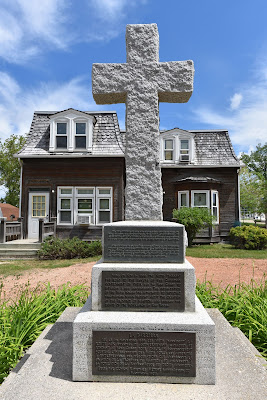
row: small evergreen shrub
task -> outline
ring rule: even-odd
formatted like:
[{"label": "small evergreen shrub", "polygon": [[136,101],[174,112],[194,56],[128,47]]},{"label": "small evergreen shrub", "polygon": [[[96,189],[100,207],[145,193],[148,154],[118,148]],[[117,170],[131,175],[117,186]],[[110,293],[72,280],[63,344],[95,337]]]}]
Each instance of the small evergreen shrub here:
[{"label": "small evergreen shrub", "polygon": [[38,252],[38,257],[41,259],[62,259],[85,258],[98,256],[102,254],[102,247],[100,241],[95,241],[88,243],[76,237],[69,239],[61,239],[55,236],[46,238],[44,242],[41,244],[41,248]]},{"label": "small evergreen shrub", "polygon": [[182,207],[179,209],[173,209],[173,216],[177,221],[179,223],[184,225],[187,233],[188,239],[188,246],[191,247],[194,239],[199,231],[206,226],[212,226],[214,218],[213,217],[208,209],[203,207],[202,208],[194,207],[191,208],[187,207]]},{"label": "small evergreen shrub", "polygon": [[256,226],[243,226],[241,227],[231,228],[229,236],[230,236],[230,242],[235,248],[251,250],[259,250],[267,248],[267,231],[265,228],[261,228]]}]

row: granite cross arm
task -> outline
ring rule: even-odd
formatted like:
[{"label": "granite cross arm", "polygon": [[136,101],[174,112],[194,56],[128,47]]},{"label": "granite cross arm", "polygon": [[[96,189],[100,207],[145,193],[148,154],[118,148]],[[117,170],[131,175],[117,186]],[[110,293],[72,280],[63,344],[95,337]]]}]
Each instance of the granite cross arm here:
[{"label": "granite cross arm", "polygon": [[159,37],[156,23],[149,25],[127,25],[126,32],[127,63],[115,64],[94,64],[92,71],[92,84],[94,100],[99,104],[126,103],[126,148],[125,152],[126,170],[126,203],[125,220],[162,220],[162,198],[159,139],[159,102],[187,102],[192,94],[194,69],[192,61],[168,62],[159,62]]}]

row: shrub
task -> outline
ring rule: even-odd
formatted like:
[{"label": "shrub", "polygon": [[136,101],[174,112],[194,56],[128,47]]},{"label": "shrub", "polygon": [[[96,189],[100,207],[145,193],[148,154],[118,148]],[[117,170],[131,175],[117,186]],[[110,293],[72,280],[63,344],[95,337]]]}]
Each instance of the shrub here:
[{"label": "shrub", "polygon": [[196,235],[201,229],[207,225],[211,227],[214,219],[210,212],[207,208],[196,208],[198,207],[190,208],[186,207],[182,207],[179,209],[173,209],[173,218],[177,219],[177,222],[184,225],[187,233],[188,239],[188,246],[191,247],[194,239]]},{"label": "shrub", "polygon": [[102,254],[102,247],[100,241],[94,241],[90,243],[83,241],[76,237],[69,239],[60,239],[57,237],[49,237],[41,244],[41,248],[38,252],[38,257],[41,259],[64,259],[83,258],[94,257]]},{"label": "shrub", "polygon": [[263,249],[267,247],[267,231],[265,228],[261,228],[256,226],[243,226],[241,227],[231,228],[230,233],[230,242],[235,248],[251,250],[258,250]]}]

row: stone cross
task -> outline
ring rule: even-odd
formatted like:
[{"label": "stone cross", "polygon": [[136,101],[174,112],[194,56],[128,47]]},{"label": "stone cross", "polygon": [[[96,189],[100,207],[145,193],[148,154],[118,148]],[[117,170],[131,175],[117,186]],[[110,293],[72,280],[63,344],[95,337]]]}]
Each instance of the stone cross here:
[{"label": "stone cross", "polygon": [[127,25],[126,36],[127,63],[114,64],[93,64],[92,73],[92,86],[94,98],[97,104],[105,104],[126,103],[126,147],[125,151],[126,173],[126,190],[125,197],[126,201],[125,220],[162,220],[162,198],[159,133],[159,102],[183,103],[188,101],[193,91],[193,82],[194,68],[192,60],[175,62],[159,62],[159,37],[156,23],[147,25]]}]

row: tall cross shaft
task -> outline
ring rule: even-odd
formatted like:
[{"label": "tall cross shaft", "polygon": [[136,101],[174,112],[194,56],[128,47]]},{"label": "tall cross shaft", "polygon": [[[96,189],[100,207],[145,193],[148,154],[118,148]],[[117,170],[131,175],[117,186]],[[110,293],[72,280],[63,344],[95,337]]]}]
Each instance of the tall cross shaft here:
[{"label": "tall cross shaft", "polygon": [[93,96],[97,104],[105,104],[126,103],[126,147],[125,152],[126,174],[126,196],[125,220],[162,220],[162,199],[159,133],[159,102],[172,102],[182,103],[188,101],[193,91],[194,66],[192,61],[166,62],[159,62],[159,37],[156,23],[148,25],[127,25],[126,36],[127,63],[115,64],[93,64],[92,77]]}]

